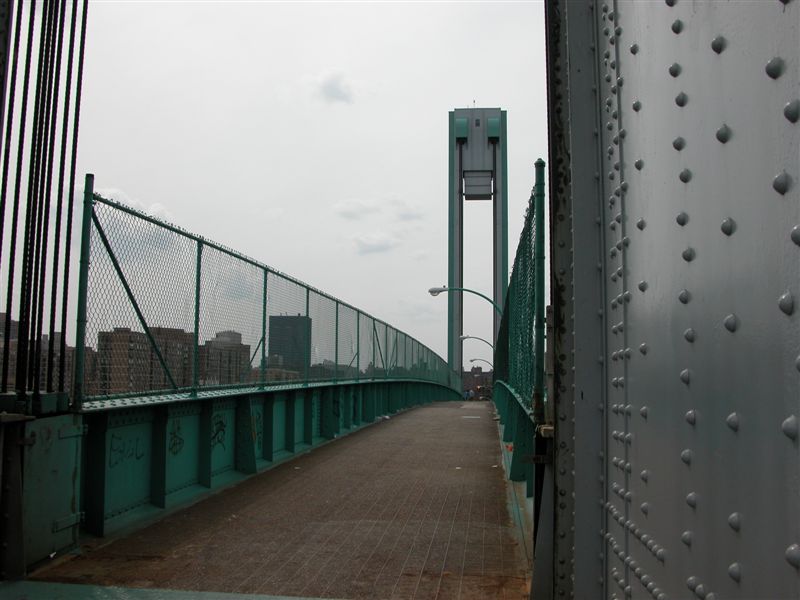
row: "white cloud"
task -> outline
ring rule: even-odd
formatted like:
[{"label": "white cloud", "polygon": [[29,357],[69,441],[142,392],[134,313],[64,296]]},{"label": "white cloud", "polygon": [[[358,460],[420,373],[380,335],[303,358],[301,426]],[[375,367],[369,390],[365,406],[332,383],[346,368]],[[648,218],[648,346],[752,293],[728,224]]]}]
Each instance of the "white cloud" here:
[{"label": "white cloud", "polygon": [[410,221],[421,220],[424,215],[424,211],[416,204],[408,201],[396,198],[391,201],[395,218],[401,221]]},{"label": "white cloud", "polygon": [[353,93],[350,84],[344,78],[342,74],[334,74],[327,77],[321,81],[318,87],[318,93],[323,100],[329,103],[335,103],[340,102],[350,104],[353,102]]},{"label": "white cloud", "polygon": [[116,188],[104,188],[100,189],[95,189],[95,193],[105,198],[121,203],[158,219],[170,222],[174,222],[173,216],[167,207],[158,202],[147,205],[139,200],[130,196],[123,190]]},{"label": "white cloud", "polygon": [[376,231],[368,233],[354,235],[353,240],[355,244],[357,253],[362,255],[366,254],[385,253],[398,246],[400,242],[392,235],[382,231]]},{"label": "white cloud", "polygon": [[366,215],[378,212],[380,208],[378,204],[372,201],[356,199],[346,199],[335,202],[332,206],[332,210],[338,215],[343,218],[351,220],[356,220],[361,218]]}]

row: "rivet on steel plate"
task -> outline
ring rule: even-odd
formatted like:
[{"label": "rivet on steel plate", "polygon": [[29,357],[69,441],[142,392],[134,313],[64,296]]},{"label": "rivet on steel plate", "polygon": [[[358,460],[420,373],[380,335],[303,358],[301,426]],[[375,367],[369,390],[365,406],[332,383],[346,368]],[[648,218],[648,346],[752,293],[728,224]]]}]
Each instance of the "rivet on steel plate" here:
[{"label": "rivet on steel plate", "polygon": [[730,128],[724,123],[716,132],[716,136],[717,140],[721,143],[727,143],[730,139],[732,132]]},{"label": "rivet on steel plate", "polygon": [[696,596],[702,600],[706,600],[707,596],[704,585],[703,584],[699,584],[694,591]]},{"label": "rivet on steel plate", "polygon": [[782,74],[784,70],[784,61],[779,57],[774,57],[765,65],[765,70],[767,74],[770,78],[775,79],[779,78]]},{"label": "rivet on steel plate", "polygon": [[783,433],[788,437],[793,440],[797,440],[800,427],[798,423],[798,419],[796,415],[791,415],[782,422],[781,427]]},{"label": "rivet on steel plate", "polygon": [[618,87],[623,87],[624,80],[623,77],[618,77],[616,81]]},{"label": "rivet on steel plate", "polygon": [[689,219],[688,213],[684,212],[680,212],[676,217],[676,221],[680,226],[684,226],[688,223]]},{"label": "rivet on steel plate", "polygon": [[796,123],[800,117],[800,100],[796,99],[787,103],[784,107],[783,113],[787,120],[788,120],[792,123]]},{"label": "rivet on steel plate", "polygon": [[675,102],[677,106],[682,107],[686,105],[688,101],[688,97],[686,93],[684,92],[680,92],[675,98]]},{"label": "rivet on steel plate", "polygon": [[676,0],[665,0],[666,5],[670,7],[674,7],[676,3]]},{"label": "rivet on steel plate", "polygon": [[692,343],[694,342],[696,338],[696,334],[694,329],[692,328],[687,328],[684,332],[684,337],[688,342]]},{"label": "rivet on steel plate", "polygon": [[643,168],[644,164],[643,160],[641,159],[637,159],[634,163],[634,165],[637,170],[641,170]]},{"label": "rivet on steel plate", "polygon": [[727,43],[726,39],[720,35],[713,38],[711,44],[711,48],[715,53],[720,54],[725,50]]},{"label": "rivet on steel plate", "polygon": [[656,558],[661,562],[664,562],[666,557],[666,550],[663,548],[659,548],[655,553]]},{"label": "rivet on steel plate", "polygon": [[[605,81],[607,82],[611,82],[611,75],[607,73],[605,76]],[[610,123],[609,124],[610,126]]]},{"label": "rivet on steel plate", "polygon": [[645,292],[647,290],[648,286],[647,282],[643,280],[644,281],[640,281],[638,285],[638,288],[641,292]]},{"label": "rivet on steel plate", "polygon": [[787,291],[779,297],[779,309],[787,315],[791,315],[794,310],[794,301],[793,296],[790,291]]},{"label": "rivet on steel plate", "polygon": [[683,289],[679,292],[678,297],[679,301],[684,304],[688,304],[688,303],[690,299],[690,294],[687,289]]},{"label": "rivet on steel plate", "polygon": [[742,518],[739,512],[734,512],[729,515],[728,519],[728,523],[731,528],[735,531],[740,531],[741,527],[741,522]]},{"label": "rivet on steel plate", "polygon": [[632,107],[635,112],[641,111],[640,110],[642,106],[641,102],[638,100],[637,100],[633,102]]},{"label": "rivet on steel plate", "polygon": [[695,410],[689,410],[685,415],[685,420],[690,424],[694,426],[696,423],[696,414]]},{"label": "rivet on steel plate", "polygon": [[800,246],[800,225],[795,225],[797,226],[794,226],[790,234],[790,238],[796,245]]},{"label": "rivet on steel plate", "polygon": [[[641,218],[637,220],[636,225],[639,230],[643,230],[646,226],[646,221],[642,218]],[[800,236],[800,226],[796,227],[797,228],[799,232],[798,236]]]},{"label": "rivet on steel plate", "polygon": [[686,497],[686,501],[689,506],[693,508],[696,508],[697,502],[697,496],[696,492],[690,492]]},{"label": "rivet on steel plate", "polygon": [[691,465],[693,457],[693,452],[689,449],[685,449],[681,452],[680,456],[682,461],[687,465]]},{"label": "rivet on steel plate", "polygon": [[669,68],[668,70],[669,74],[673,77],[678,77],[681,72],[681,66],[677,63],[673,63]]},{"label": "rivet on steel plate", "polygon": [[681,536],[681,540],[686,546],[691,547],[693,539],[693,535],[691,531],[687,530],[683,532]]},{"label": "rivet on steel plate", "polygon": [[688,183],[691,179],[692,175],[690,170],[688,169],[684,169],[680,172],[679,177],[679,179],[684,183]]},{"label": "rivet on steel plate", "polygon": [[648,413],[648,408],[645,406],[644,406],[640,408],[639,412],[641,416],[645,419],[647,419]]},{"label": "rivet on steel plate", "polygon": [[681,20],[677,19],[672,23],[671,28],[673,32],[673,33],[678,34],[683,30],[683,24]]},{"label": "rivet on steel plate", "polygon": [[639,48],[638,44],[635,43],[630,46],[630,50],[631,54],[635,55],[638,53],[639,49]]},{"label": "rivet on steel plate", "polygon": [[649,478],[649,471],[645,469],[641,471],[640,476],[641,480],[646,483],[648,482]]},{"label": "rivet on steel plate", "polygon": [[685,369],[681,371],[680,376],[681,381],[685,384],[688,385],[690,381],[690,373],[689,369]]},{"label": "rivet on steel plate", "polygon": [[689,576],[691,577],[687,578],[686,583],[687,587],[692,591],[696,589],[699,584],[699,579],[695,576]]},{"label": "rivet on steel plate", "polygon": [[785,554],[786,561],[796,569],[800,569],[800,545],[795,543],[791,545],[786,549]]},{"label": "rivet on steel plate", "polygon": [[[642,343],[639,347],[639,350],[641,354],[646,355],[648,350],[648,347],[646,343]],[[800,363],[800,357],[798,357],[798,363]]]},{"label": "rivet on steel plate", "polygon": [[679,136],[680,137],[678,137],[674,139],[672,144],[675,150],[680,151],[685,147],[685,139]]},{"label": "rivet on steel plate", "polygon": [[775,191],[782,195],[786,194],[791,184],[791,178],[785,170],[780,173],[774,177],[773,182],[773,187]]},{"label": "rivet on steel plate", "polygon": [[615,29],[615,34],[618,38],[620,36],[622,32],[622,28],[618,26]]},{"label": "rivet on steel plate", "polygon": [[741,565],[737,562],[733,562],[735,563],[730,564],[728,568],[728,573],[731,578],[738,583],[741,578]]},{"label": "rivet on steel plate", "polygon": [[730,414],[726,417],[726,423],[730,429],[734,431],[738,431],[739,427],[740,421],[738,414],[734,412]]},{"label": "rivet on steel plate", "polygon": [[732,235],[735,231],[736,227],[736,224],[734,220],[730,218],[727,218],[723,220],[720,228],[723,233],[728,236]]},{"label": "rivet on steel plate", "polygon": [[726,329],[731,332],[735,332],[738,327],[738,320],[735,314],[730,314],[725,317],[723,322]]}]

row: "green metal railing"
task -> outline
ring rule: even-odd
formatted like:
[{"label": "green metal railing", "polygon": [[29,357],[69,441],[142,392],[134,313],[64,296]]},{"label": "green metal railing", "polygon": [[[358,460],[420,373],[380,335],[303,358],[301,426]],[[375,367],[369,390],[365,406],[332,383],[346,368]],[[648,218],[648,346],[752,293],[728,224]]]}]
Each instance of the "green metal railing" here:
[{"label": "green metal railing", "polygon": [[511,453],[510,478],[514,480],[527,480],[530,494],[533,484],[533,465],[536,459],[534,449],[534,436],[537,425],[543,424],[546,408],[544,357],[545,336],[544,253],[544,161],[540,159],[535,164],[535,184],[529,203],[515,258],[494,353],[494,399],[503,427],[503,437]]},{"label": "green metal railing", "polygon": [[271,389],[277,386],[308,386],[322,383],[406,380],[434,383],[460,390],[459,378],[441,357],[409,335],[336,298],[225,247],[94,193],[92,175],[86,181],[83,219],[75,361],[74,403],[77,409],[97,401],[176,394],[188,399],[214,390]]}]

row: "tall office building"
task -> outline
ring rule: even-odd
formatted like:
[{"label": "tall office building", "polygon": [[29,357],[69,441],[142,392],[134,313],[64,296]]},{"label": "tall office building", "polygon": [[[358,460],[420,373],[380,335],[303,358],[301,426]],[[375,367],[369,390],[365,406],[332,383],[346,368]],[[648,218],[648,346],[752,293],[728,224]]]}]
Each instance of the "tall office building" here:
[{"label": "tall office building", "polygon": [[302,378],[306,368],[310,364],[311,334],[312,318],[300,315],[274,315],[269,317],[268,362],[269,366],[278,366],[290,371],[297,371]]}]

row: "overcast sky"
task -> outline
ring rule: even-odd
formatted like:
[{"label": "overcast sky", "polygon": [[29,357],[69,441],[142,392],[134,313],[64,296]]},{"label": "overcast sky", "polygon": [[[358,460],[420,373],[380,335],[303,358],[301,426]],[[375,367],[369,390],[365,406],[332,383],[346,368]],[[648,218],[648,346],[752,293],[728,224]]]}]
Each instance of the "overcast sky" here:
[{"label": "overcast sky", "polygon": [[[89,17],[80,137],[79,173],[94,172],[96,189],[242,252],[336,296],[408,332],[446,358],[446,298],[428,296],[427,288],[447,282],[447,110],[468,106],[499,106],[508,111],[510,265],[533,181],[533,162],[546,154],[546,99],[544,71],[543,5],[539,3],[328,3],[138,2],[91,2]],[[491,294],[491,207],[486,201],[467,205],[465,241],[465,284]],[[492,308],[469,295],[465,299],[465,333],[490,338]],[[464,357],[491,359],[489,347],[473,340],[465,342]]]}]

